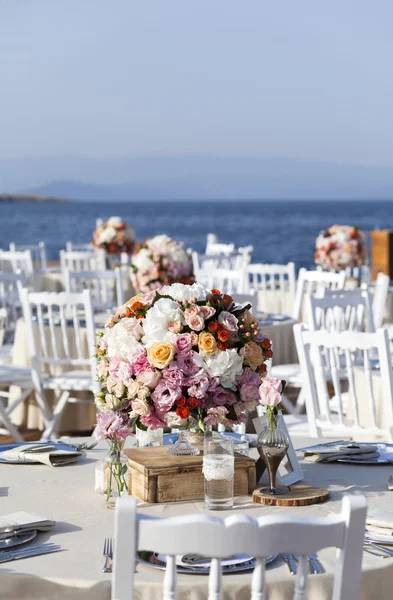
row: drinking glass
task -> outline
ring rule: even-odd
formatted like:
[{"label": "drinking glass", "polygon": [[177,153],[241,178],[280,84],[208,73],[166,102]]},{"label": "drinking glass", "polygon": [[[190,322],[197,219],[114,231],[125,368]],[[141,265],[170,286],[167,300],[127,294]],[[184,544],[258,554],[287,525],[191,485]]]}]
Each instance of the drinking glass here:
[{"label": "drinking glass", "polygon": [[204,476],[205,498],[205,505],[208,510],[217,510],[231,508],[233,507],[234,486],[234,444],[232,438],[213,434],[214,435],[205,438],[204,443],[203,470]]}]

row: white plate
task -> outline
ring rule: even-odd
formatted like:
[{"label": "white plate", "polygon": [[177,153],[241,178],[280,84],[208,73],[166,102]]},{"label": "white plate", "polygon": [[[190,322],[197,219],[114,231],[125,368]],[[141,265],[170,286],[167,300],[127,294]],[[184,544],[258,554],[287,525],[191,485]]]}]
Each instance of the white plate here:
[{"label": "white plate", "polygon": [[[158,558],[163,556],[156,553],[148,552],[137,553],[137,561],[142,564],[161,570],[166,570],[166,560],[164,561]],[[256,562],[254,558],[238,564],[232,564],[222,567],[223,574],[244,571],[254,569]],[[210,567],[184,567],[177,565],[176,569],[178,573],[187,574],[208,574],[210,571]],[[274,561],[279,556],[276,554],[270,556],[265,559],[265,564],[267,565]],[[144,556],[140,556],[141,553]]]}]

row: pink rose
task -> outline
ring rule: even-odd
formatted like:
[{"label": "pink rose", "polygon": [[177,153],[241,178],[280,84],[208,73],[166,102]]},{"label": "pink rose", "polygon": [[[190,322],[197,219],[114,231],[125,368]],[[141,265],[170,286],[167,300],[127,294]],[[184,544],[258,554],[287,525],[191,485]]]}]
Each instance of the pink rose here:
[{"label": "pink rose", "polygon": [[183,328],[182,324],[178,321],[175,320],[168,323],[167,328],[170,332],[175,333],[179,333],[181,332]]},{"label": "pink rose", "polygon": [[281,399],[282,385],[280,380],[275,378],[267,377],[263,381],[263,382],[259,388],[259,393],[261,401],[261,404],[272,407],[276,406],[280,403]]},{"label": "pink rose", "polygon": [[137,377],[138,382],[140,382],[151,389],[155,389],[161,377],[160,371],[156,370],[146,370],[140,372]]},{"label": "pink rose", "polygon": [[97,370],[98,377],[102,378],[106,378],[108,374],[108,365],[107,361],[103,360],[101,360],[98,365]]},{"label": "pink rose", "polygon": [[140,420],[144,426],[148,427],[150,429],[154,430],[166,427],[166,423],[161,419],[152,411],[149,415],[140,417]]},{"label": "pink rose", "polygon": [[214,307],[206,306],[201,306],[200,308],[200,312],[199,314],[206,320],[210,318],[216,313],[216,309],[212,308]]},{"label": "pink rose", "polygon": [[184,314],[186,322],[193,317],[197,316],[200,312],[200,308],[199,306],[194,304],[194,305],[189,306],[185,311]]},{"label": "pink rose", "polygon": [[187,324],[192,330],[196,331],[200,331],[203,330],[205,325],[204,320],[200,315],[197,315],[185,320]]},{"label": "pink rose", "polygon": [[174,343],[176,351],[179,354],[190,351],[192,346],[192,339],[190,334],[188,333],[185,333],[178,335]]},{"label": "pink rose", "polygon": [[227,330],[232,333],[234,333],[238,331],[238,320],[232,313],[225,311],[223,311],[219,314],[218,319],[219,323],[221,323],[225,328]]},{"label": "pink rose", "polygon": [[147,401],[143,399],[137,399],[133,400],[131,405],[132,409],[132,411],[138,415],[142,416],[146,416],[150,414],[151,410],[151,409]]}]

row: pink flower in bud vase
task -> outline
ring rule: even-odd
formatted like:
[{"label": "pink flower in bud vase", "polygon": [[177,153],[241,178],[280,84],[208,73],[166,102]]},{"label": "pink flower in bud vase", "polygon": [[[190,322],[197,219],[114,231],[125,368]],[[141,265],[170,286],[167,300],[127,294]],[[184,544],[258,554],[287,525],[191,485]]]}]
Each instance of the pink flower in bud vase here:
[{"label": "pink flower in bud vase", "polygon": [[270,377],[266,377],[263,381],[259,388],[259,393],[261,401],[261,404],[272,407],[276,407],[280,403],[281,399],[282,385],[281,380],[274,378]]},{"label": "pink flower in bud vase", "polygon": [[127,425],[128,419],[127,415],[120,414],[111,410],[97,413],[97,425],[95,431],[95,435],[96,439],[110,439],[114,441],[124,441],[131,433]]}]

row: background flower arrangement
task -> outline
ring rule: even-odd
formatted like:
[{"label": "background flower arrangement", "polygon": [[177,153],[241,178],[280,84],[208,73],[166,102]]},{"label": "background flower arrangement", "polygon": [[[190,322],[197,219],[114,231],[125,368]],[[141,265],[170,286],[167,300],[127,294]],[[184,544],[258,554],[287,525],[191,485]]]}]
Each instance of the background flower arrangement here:
[{"label": "background flower arrangement", "polygon": [[93,238],[92,240],[93,246],[99,249],[103,249],[107,252],[113,254],[118,254],[123,253],[131,254],[134,249],[136,240],[134,232],[130,225],[122,221],[121,217],[112,217],[98,227],[93,234]]},{"label": "background flower arrangement", "polygon": [[222,423],[229,426],[246,420],[248,410],[252,410],[260,400],[260,393],[266,394],[261,385],[266,374],[266,360],[272,357],[271,342],[259,330],[257,321],[246,307],[237,307],[230,296],[221,294],[218,290],[209,290],[198,284],[188,285],[174,284],[135,297],[107,322],[104,335],[101,333],[97,349],[98,376],[103,388],[96,396],[98,431],[100,437],[123,438],[128,428],[135,424],[141,428],[183,427],[193,421],[203,431],[206,426]]},{"label": "background flower arrangement", "polygon": [[347,268],[360,267],[364,264],[368,256],[366,239],[364,233],[355,226],[334,225],[319,234],[316,240],[315,263],[326,270],[342,270]]},{"label": "background flower arrangement", "polygon": [[137,245],[136,250],[131,260],[132,273],[131,277],[134,289],[139,292],[145,292],[159,288],[164,285],[169,285],[175,282],[190,284],[194,282],[193,273],[192,260],[183,243],[175,241],[163,234],[148,239],[143,243]]}]

